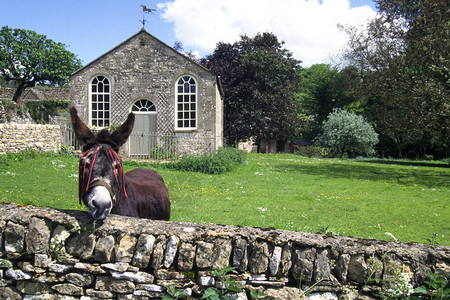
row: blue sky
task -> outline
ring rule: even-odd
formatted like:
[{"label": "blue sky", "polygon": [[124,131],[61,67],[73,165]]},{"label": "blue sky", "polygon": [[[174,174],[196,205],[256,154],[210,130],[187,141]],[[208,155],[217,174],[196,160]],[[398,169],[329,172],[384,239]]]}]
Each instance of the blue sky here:
[{"label": "blue sky", "polygon": [[345,46],[346,36],[336,28],[337,23],[358,26],[362,26],[375,16],[375,3],[371,0],[194,0],[166,0],[160,1],[134,0],[0,0],[0,26],[33,30],[55,41],[64,43],[69,51],[74,53],[86,64],[114,47],[142,29],[141,21],[143,16],[141,4],[156,9],[154,13],[145,15],[147,22],[144,29],[170,46],[176,41],[181,41],[186,51],[191,51],[202,57],[212,52],[217,42],[233,42],[239,39],[239,35],[244,34],[252,36],[259,32],[270,31],[286,42],[286,48],[293,52],[295,58],[302,60],[305,67],[315,63],[328,62]]}]

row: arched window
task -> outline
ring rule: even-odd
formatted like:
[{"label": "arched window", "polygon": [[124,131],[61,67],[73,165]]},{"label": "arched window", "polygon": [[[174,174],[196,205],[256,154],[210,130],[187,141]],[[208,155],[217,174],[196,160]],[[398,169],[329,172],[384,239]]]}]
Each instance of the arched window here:
[{"label": "arched window", "polygon": [[134,112],[156,112],[156,108],[154,104],[150,101],[146,99],[142,99],[137,101],[133,104],[131,111]]},{"label": "arched window", "polygon": [[111,97],[110,81],[104,76],[96,76],[91,82],[90,90],[91,114],[91,125],[96,126],[103,127],[110,126],[110,95]]},{"label": "arched window", "polygon": [[181,130],[188,130],[197,129],[197,83],[194,77],[188,75],[184,75],[177,80],[176,89],[176,129]]}]

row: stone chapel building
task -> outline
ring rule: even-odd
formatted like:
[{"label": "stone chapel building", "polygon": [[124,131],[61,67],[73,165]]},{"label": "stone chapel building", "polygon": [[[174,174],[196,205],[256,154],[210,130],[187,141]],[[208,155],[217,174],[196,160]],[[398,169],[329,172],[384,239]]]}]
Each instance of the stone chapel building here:
[{"label": "stone chapel building", "polygon": [[134,129],[127,145],[122,148],[126,156],[147,155],[152,148],[163,145],[169,135],[171,139],[175,139],[179,154],[212,152],[223,145],[223,103],[220,79],[205,68],[167,45],[143,29],[125,41],[72,74],[70,78],[70,90],[71,103],[76,107],[81,118],[90,126],[100,127],[117,125],[124,121],[129,112],[134,112],[136,119]]}]

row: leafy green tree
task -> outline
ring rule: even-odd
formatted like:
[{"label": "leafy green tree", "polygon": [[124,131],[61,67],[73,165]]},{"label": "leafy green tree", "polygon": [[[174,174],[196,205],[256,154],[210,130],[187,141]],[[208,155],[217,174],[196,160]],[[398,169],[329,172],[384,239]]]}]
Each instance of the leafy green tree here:
[{"label": "leafy green tree", "polygon": [[412,149],[428,147],[419,151],[423,153],[430,152],[442,157],[449,155],[450,109],[449,105],[450,89],[450,11],[446,0],[416,0],[412,1],[396,0],[377,0],[379,14],[363,31],[352,28],[347,28],[350,40],[347,58],[355,65],[359,67],[364,76],[364,86],[370,108],[367,115],[370,120],[375,123],[378,132],[395,143],[400,157]]},{"label": "leafy green tree", "polygon": [[301,73],[302,78],[300,95],[301,111],[304,121],[302,125],[302,130],[301,134],[303,138],[312,139],[319,133],[322,123],[333,110],[337,108],[348,108],[346,109],[360,112],[361,108],[360,94],[361,78],[357,69],[353,66],[349,66],[341,70],[332,67],[328,64],[316,64],[308,68],[303,69]]},{"label": "leafy green tree", "polygon": [[225,94],[224,107],[224,134],[230,145],[254,137],[259,141],[269,139],[276,139],[283,142],[296,135],[299,124],[299,103],[296,95],[299,91],[300,75],[300,62],[292,57],[292,53],[283,47],[284,42],[279,42],[276,36],[271,33],[263,33],[251,38],[247,36],[241,36],[241,40],[233,44],[219,43],[214,52],[203,60],[203,64],[221,78]]},{"label": "leafy green tree", "polygon": [[69,75],[81,66],[80,60],[72,53],[66,50],[64,44],[55,42],[42,35],[30,30],[18,29],[12,29],[5,26],[0,29],[0,77],[7,82],[14,82],[17,87],[16,91],[13,97],[13,101],[17,101],[25,89],[29,87],[33,87],[37,84],[46,84],[63,85],[67,83]]},{"label": "leafy green tree", "polygon": [[316,138],[315,142],[332,149],[337,156],[342,156],[346,154],[351,156],[362,155],[373,155],[375,152],[374,147],[378,142],[378,135],[370,124],[363,119],[363,117],[346,111],[341,109],[335,109],[328,117],[322,126],[322,134]]}]

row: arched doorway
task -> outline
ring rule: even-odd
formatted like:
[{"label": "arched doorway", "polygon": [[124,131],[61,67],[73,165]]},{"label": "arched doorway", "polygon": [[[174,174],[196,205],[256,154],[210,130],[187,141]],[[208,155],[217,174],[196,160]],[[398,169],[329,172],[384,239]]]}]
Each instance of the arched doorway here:
[{"label": "arched doorway", "polygon": [[135,115],[135,122],[133,130],[130,136],[130,156],[138,156],[149,155],[152,148],[156,146],[157,117],[157,113],[155,105],[149,100],[145,99],[139,99],[133,103],[131,110]]}]

